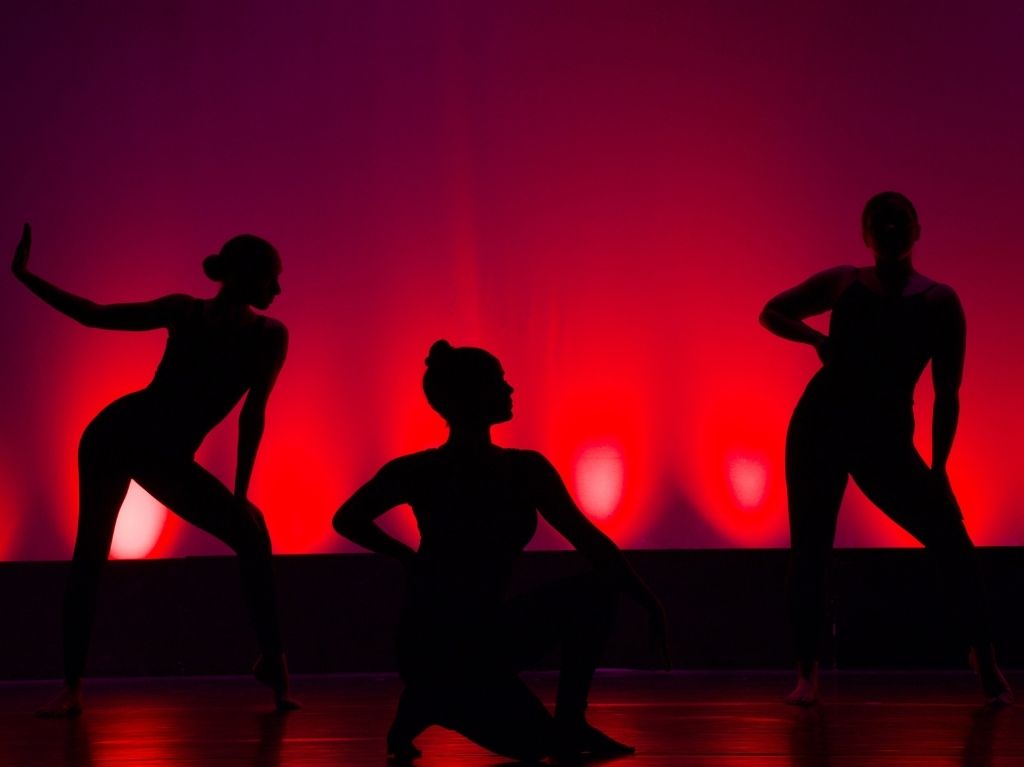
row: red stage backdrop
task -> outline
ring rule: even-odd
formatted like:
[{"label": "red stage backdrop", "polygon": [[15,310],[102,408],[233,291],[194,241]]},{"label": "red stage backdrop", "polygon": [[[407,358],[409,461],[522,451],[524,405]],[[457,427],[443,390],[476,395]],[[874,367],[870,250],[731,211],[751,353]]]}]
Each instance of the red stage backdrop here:
[{"label": "red stage backdrop", "polygon": [[[1018,3],[811,2],[465,2],[423,3],[127,2],[5,4],[0,12],[0,95],[5,106],[0,197],[0,244],[11,254],[24,219],[35,225],[34,269],[57,283],[101,302],[144,299],[172,292],[212,295],[199,263],[233,234],[252,231],[274,241],[284,258],[283,293],[270,311],[291,328],[291,353],[273,398],[252,488],[280,553],[343,551],[328,524],[334,508],[387,458],[440,443],[446,432],[419,392],[424,356],[434,339],[484,346],[499,355],[515,388],[515,421],[495,430],[501,444],[539,448],[557,465],[583,508],[624,547],[751,547],[788,545],[782,455],[787,419],[817,360],[810,348],[786,343],[760,329],[756,316],[768,296],[831,264],[870,262],[857,228],[863,201],[884,188],[906,192],[918,206],[923,226],[917,266],[960,291],[970,326],[962,421],[950,468],[970,530],[980,545],[1021,545],[1024,478],[1020,456],[1024,270],[1018,233],[1024,204],[1024,6]],[[77,439],[89,419],[112,398],[147,384],[163,347],[162,333],[116,334],[78,327],[6,277],[0,281],[4,375],[0,378],[0,559],[66,558],[75,528]],[[135,558],[225,551],[132,488],[119,523],[113,555]],[[851,487],[837,537],[842,546],[913,544]],[[234,417],[204,444],[199,459],[225,480],[233,476]],[[926,384],[917,397],[919,444],[928,456],[931,394]],[[416,536],[408,509],[387,520],[402,536]],[[564,545],[543,529],[537,547]]]}]

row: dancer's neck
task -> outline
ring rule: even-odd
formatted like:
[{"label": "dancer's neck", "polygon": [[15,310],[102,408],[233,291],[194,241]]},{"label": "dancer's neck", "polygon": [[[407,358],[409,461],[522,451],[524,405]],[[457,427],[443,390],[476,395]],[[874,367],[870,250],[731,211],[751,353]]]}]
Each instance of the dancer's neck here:
[{"label": "dancer's neck", "polygon": [[490,425],[461,425],[450,427],[449,437],[445,443],[445,447],[453,451],[461,453],[478,452],[493,447],[490,431]]}]

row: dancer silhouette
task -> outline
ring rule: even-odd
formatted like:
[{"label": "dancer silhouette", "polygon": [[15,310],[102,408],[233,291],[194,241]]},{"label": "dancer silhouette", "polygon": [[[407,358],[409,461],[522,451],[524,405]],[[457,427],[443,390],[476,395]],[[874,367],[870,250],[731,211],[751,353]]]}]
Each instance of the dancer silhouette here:
[{"label": "dancer silhouette", "polygon": [[[228,241],[219,253],[202,262],[207,276],[222,284],[217,296],[208,300],[173,294],[150,302],[101,305],[64,291],[28,270],[32,229],[26,224],[12,263],[13,274],[47,304],[88,327],[138,331],[167,328],[168,343],[152,382],[143,390],[124,396],[105,408],[86,428],[79,445],[79,513],[76,539],[63,605],[64,687],[59,696],[36,713],[45,717],[75,716],[82,711],[81,687],[101,570],[107,558],[118,512],[132,479],[178,515],[225,542],[238,554],[245,602],[262,653],[253,671],[257,679],[271,687],[279,711],[297,707],[287,696],[287,672],[277,620],[269,536],[261,512],[247,500],[249,482],[262,433],[267,400],[285,358],[287,335],[284,325],[252,311],[267,309],[279,291],[280,256],[267,241],[243,234]],[[242,398],[234,494],[195,461],[193,455],[205,436]]]},{"label": "dancer silhouette", "polygon": [[[965,319],[955,290],[918,273],[912,264],[912,251],[921,231],[913,204],[900,193],[884,192],[868,201],[862,215],[863,241],[874,253],[874,267],[841,266],[824,271],[769,300],[761,315],[761,323],[777,336],[813,346],[824,365],[809,383],[792,416],[786,442],[786,470],[791,538],[790,609],[798,662],[798,683],[785,702],[797,705],[813,705],[818,695],[818,641],[824,620],[825,574],[842,496],[850,475],[873,503],[926,547],[938,562],[944,587],[971,648],[970,660],[978,671],[985,695],[993,702],[1008,704],[1013,696],[996,664],[976,555],[945,470],[957,426],[965,341]],[[930,468],[914,447],[913,393],[917,382],[930,360],[934,383],[933,454]],[[827,336],[804,323],[805,318],[831,310]]]},{"label": "dancer silhouette", "polygon": [[[386,742],[392,758],[410,759],[419,755],[413,739],[433,723],[452,729],[496,753],[518,759],[539,759],[549,755],[623,756],[634,751],[586,723],[585,712],[591,679],[613,624],[619,590],[627,592],[648,611],[651,637],[668,663],[664,613],[659,601],[628,565],[617,547],[579,511],[553,466],[538,452],[502,448],[491,442],[490,427],[512,419],[512,390],[497,359],[484,350],[436,342],[430,350],[423,385],[429,404],[449,423],[449,438],[442,446],[393,460],[340,507],[333,521],[336,531],[363,547],[399,560],[407,571],[407,591],[398,634],[399,669],[405,686]],[[544,586],[511,600],[505,595],[514,563],[535,532],[538,512],[592,563],[592,572]],[[516,673],[555,645],[561,648],[561,666],[554,718]],[[416,552],[385,533],[374,521],[388,510],[403,503],[411,504],[422,538]]]}]

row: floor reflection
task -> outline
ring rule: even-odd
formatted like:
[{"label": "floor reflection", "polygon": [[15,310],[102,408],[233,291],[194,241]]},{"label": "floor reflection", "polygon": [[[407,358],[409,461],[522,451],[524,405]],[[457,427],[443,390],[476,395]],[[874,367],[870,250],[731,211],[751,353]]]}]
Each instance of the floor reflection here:
[{"label": "floor reflection", "polygon": [[[637,747],[637,757],[614,762],[647,767],[889,767],[893,765],[987,767],[1024,763],[1024,708],[997,710],[979,707],[973,681],[967,675],[844,675],[829,689],[822,705],[809,709],[788,708],[780,703],[789,676],[778,674],[669,673],[602,673],[595,682],[590,716],[596,725]],[[108,681],[90,685],[87,710],[78,721],[39,721],[30,712],[51,691],[44,685],[0,684],[0,763],[5,767],[144,767],[236,765],[263,767],[305,767],[332,765],[385,767],[384,737],[400,685],[392,674],[299,678],[294,687],[305,709],[285,717],[268,711],[262,691],[243,679],[200,679]],[[417,767],[495,767],[503,762],[451,732],[433,727],[418,742],[425,752]],[[528,679],[546,702],[554,702],[555,676],[541,673]]]}]

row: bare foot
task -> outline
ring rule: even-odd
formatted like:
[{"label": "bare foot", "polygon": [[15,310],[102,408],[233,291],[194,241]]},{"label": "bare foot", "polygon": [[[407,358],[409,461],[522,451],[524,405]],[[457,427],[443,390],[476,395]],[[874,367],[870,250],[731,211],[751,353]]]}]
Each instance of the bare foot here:
[{"label": "bare foot", "polygon": [[981,649],[972,648],[969,656],[969,663],[978,675],[988,705],[995,707],[1001,707],[1011,705],[1014,701],[1014,694],[1008,682],[997,665],[993,648],[989,646]]},{"label": "bare foot", "polygon": [[253,674],[257,681],[271,687],[274,696],[275,708],[280,714],[300,709],[302,705],[288,697],[288,673],[285,655],[281,654],[271,658],[259,657],[253,669]]},{"label": "bare foot", "polygon": [[816,705],[818,701],[819,671],[816,663],[807,674],[807,669],[798,669],[798,679],[795,687],[784,699],[785,704],[795,706],[807,707]]},{"label": "bare foot", "polygon": [[556,747],[553,755],[562,760],[583,757],[598,759],[627,756],[635,753],[635,747],[620,742],[583,720],[579,722],[568,725],[556,721]]},{"label": "bare foot", "polygon": [[42,718],[54,719],[61,718],[71,718],[79,716],[82,712],[82,702],[80,685],[66,685],[54,699],[35,711],[35,716]]}]

